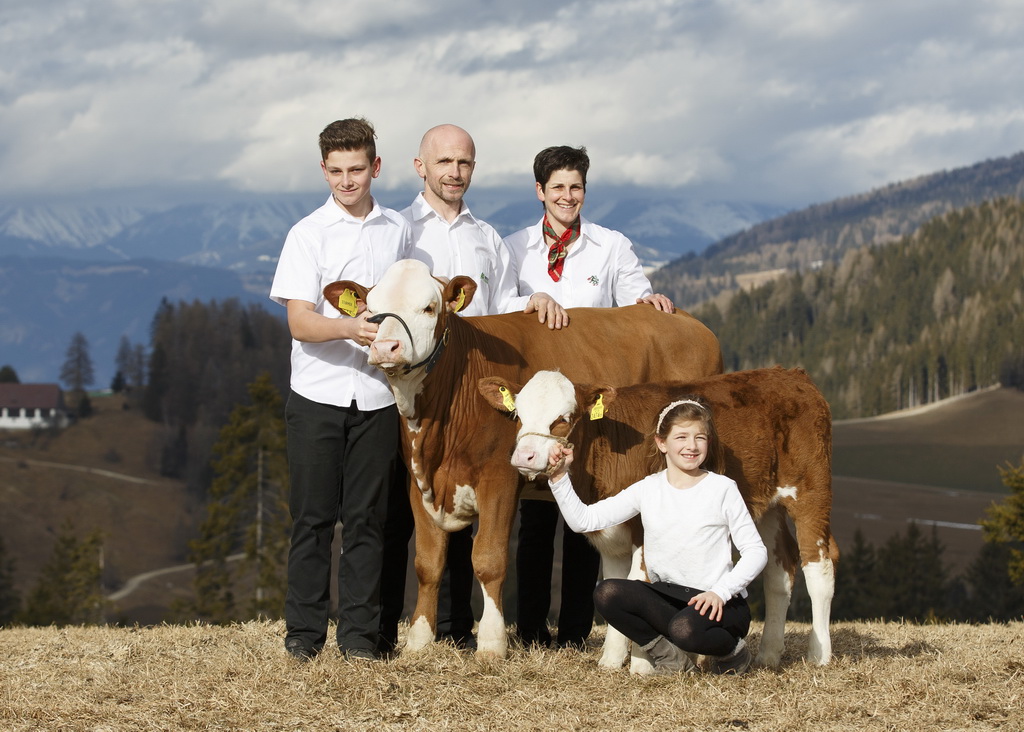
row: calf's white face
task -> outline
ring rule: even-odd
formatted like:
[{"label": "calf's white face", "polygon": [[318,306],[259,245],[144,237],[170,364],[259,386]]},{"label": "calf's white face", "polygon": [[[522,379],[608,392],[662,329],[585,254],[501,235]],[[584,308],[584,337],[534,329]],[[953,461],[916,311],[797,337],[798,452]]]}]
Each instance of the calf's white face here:
[{"label": "calf's white face", "polygon": [[409,328],[408,332],[398,318],[386,318],[379,323],[376,337],[370,347],[368,363],[389,373],[420,361],[430,353],[435,345],[438,316],[445,307],[441,283],[432,276],[426,264],[417,260],[401,260],[390,266],[378,283],[368,293],[366,299],[367,310],[373,315],[381,313],[392,313],[399,316]]},{"label": "calf's white face", "polygon": [[524,385],[515,399],[516,412],[521,424],[511,462],[512,466],[530,479],[547,472],[549,456],[559,445],[559,437],[564,438],[573,423],[577,408],[576,390],[570,380],[560,373],[552,371],[539,371]]}]

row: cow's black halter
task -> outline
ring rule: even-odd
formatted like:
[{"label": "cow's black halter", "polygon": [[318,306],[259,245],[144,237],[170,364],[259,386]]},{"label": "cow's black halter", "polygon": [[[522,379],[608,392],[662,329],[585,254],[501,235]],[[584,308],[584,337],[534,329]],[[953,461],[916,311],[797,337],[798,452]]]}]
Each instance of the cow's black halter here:
[{"label": "cow's black halter", "polygon": [[[449,329],[446,327],[430,354],[424,359],[418,363],[411,366],[405,367],[404,374],[407,375],[413,370],[425,365],[425,373],[429,374],[441,356],[449,338]],[[389,313],[385,312],[376,314],[367,318],[367,322],[379,324],[389,317],[397,319],[406,331],[409,337],[410,346],[414,344],[413,336],[409,327],[402,317],[394,313]]]}]

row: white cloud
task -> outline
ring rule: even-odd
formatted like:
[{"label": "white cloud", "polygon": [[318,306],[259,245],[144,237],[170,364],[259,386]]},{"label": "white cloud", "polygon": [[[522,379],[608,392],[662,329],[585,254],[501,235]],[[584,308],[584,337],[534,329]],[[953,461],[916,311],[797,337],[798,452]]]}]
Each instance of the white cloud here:
[{"label": "white cloud", "polygon": [[866,0],[649,0],[503,4],[400,0],[381,6],[286,0],[266,5],[245,0],[93,0],[84,6],[71,0],[11,0],[0,26],[0,194],[172,186],[216,182],[252,191],[314,190],[321,186],[315,137],[330,120],[359,113],[375,123],[385,167],[378,185],[400,188],[419,183],[410,165],[423,130],[442,122],[461,124],[477,138],[479,164],[474,187],[529,181],[533,155],[548,144],[585,144],[593,155],[592,182],[679,186],[703,195],[800,205],[1024,149],[1024,95],[1016,72],[1024,63],[1024,49],[1018,41],[1024,18],[1016,0],[870,2]]}]

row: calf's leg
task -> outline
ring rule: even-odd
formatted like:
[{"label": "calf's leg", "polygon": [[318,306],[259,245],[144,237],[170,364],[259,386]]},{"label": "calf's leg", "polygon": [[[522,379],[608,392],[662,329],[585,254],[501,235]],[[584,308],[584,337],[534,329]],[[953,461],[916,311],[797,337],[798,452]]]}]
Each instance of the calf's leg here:
[{"label": "calf's leg", "polygon": [[414,491],[412,497],[416,542],[415,568],[418,580],[418,589],[416,605],[412,617],[407,642],[404,650],[409,651],[419,650],[434,642],[436,626],[439,586],[444,566],[448,541],[448,533],[441,529],[428,514],[421,501],[418,491]]},{"label": "calf's leg", "polygon": [[765,618],[761,641],[756,663],[763,666],[776,667],[780,664],[784,648],[784,638],[785,622],[791,597],[796,568],[797,550],[795,542],[786,525],[784,514],[777,508],[771,508],[757,520],[757,526],[768,553],[767,564],[762,574],[765,600]]}]

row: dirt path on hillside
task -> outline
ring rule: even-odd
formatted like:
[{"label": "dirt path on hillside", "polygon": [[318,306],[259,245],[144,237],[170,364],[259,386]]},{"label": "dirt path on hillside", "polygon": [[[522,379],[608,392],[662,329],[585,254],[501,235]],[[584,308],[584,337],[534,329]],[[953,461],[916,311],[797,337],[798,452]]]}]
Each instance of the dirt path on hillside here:
[{"label": "dirt path on hillside", "polygon": [[13,458],[0,456],[0,462],[23,464],[31,466],[60,469],[92,474],[117,480],[132,483],[146,485],[162,485],[159,481],[147,479],[107,470],[85,466],[67,464],[23,458]]},{"label": "dirt path on hillside", "polygon": [[[106,596],[107,602],[119,602],[132,594],[149,581],[164,576],[195,570],[195,563],[176,565],[142,573],[129,578],[120,589]],[[226,557],[228,562],[238,561],[245,557],[243,552]]]}]

